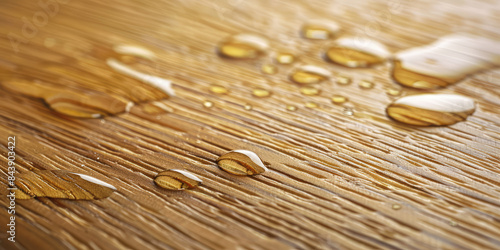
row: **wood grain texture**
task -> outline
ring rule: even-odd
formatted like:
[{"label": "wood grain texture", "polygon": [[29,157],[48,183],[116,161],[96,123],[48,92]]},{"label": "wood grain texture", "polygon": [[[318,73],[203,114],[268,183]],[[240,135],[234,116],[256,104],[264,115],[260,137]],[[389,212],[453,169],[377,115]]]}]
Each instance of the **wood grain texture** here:
[{"label": "wood grain texture", "polygon": [[[17,171],[60,169],[86,174],[112,184],[118,189],[110,198],[94,201],[76,201],[42,198],[18,201],[16,209],[16,244],[6,240],[7,200],[3,194],[0,200],[1,227],[0,246],[6,249],[288,249],[500,249],[500,70],[494,70],[478,73],[457,84],[436,92],[464,94],[477,100],[477,111],[465,121],[448,127],[411,127],[391,121],[385,114],[385,108],[394,98],[385,94],[385,89],[396,85],[390,78],[390,62],[372,69],[348,69],[324,62],[320,55],[329,41],[308,41],[299,37],[299,26],[310,18],[332,18],[342,26],[342,34],[372,38],[386,44],[392,52],[429,43],[449,33],[466,32],[500,40],[500,7],[497,1],[306,1],[299,2],[271,1],[82,1],[72,0],[59,5],[59,10],[15,53],[7,36],[0,38],[0,67],[3,81],[15,72],[46,80],[52,85],[83,91],[95,91],[128,98],[138,103],[130,112],[100,119],[77,119],[61,115],[51,110],[40,100],[19,95],[0,89],[0,140],[2,177],[7,175],[7,136],[16,135]],[[270,39],[272,51],[292,51],[299,57],[295,65],[316,64],[353,79],[352,85],[340,86],[332,81],[318,85],[322,91],[319,96],[307,97],[300,94],[299,87],[286,80],[292,66],[280,66],[278,74],[270,76],[260,73],[261,64],[269,62],[270,56],[245,62],[219,58],[215,53],[215,45],[226,37],[241,32],[257,33]],[[139,45],[154,51],[159,57],[154,63],[138,63],[137,68],[173,81],[177,96],[169,98],[152,87],[112,71],[105,63],[111,47],[117,44]],[[221,154],[234,149],[247,149],[255,152],[270,165],[268,171],[259,176],[245,177],[231,175],[217,168],[215,161]],[[34,1],[2,1],[0,11],[0,33],[22,35],[23,17],[30,19],[43,9]],[[194,190],[170,191],[154,186],[153,179],[157,173],[171,168],[188,170],[203,179],[203,185]],[[329,99],[335,93],[350,97],[345,106],[354,109],[354,116],[343,115],[344,106],[332,105]],[[152,114],[145,111],[153,99],[170,107],[171,112]],[[207,90],[213,82],[231,90],[228,95],[216,95]],[[270,89],[274,94],[268,98],[254,98],[251,93],[254,88]],[[356,85],[362,79],[376,82],[373,89],[362,90]],[[315,101],[321,107],[309,110],[303,106],[306,101]],[[203,100],[211,100],[215,106],[209,109],[202,107]],[[289,104],[299,106],[295,113],[284,109]],[[403,95],[420,92],[404,88]],[[253,110],[244,110],[244,104],[252,104]],[[398,211],[392,208],[394,204],[402,206]]]}]

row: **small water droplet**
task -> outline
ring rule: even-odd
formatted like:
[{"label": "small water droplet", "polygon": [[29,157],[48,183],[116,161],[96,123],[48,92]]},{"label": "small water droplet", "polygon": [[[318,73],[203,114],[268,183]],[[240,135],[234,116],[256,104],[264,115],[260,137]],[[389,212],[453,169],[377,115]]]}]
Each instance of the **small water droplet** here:
[{"label": "small water droplet", "polygon": [[219,55],[224,57],[236,59],[252,59],[256,58],[265,53],[269,46],[268,40],[255,35],[247,34],[241,34],[230,37],[218,45],[218,51]]},{"label": "small water droplet", "polygon": [[333,104],[338,104],[336,105],[342,104],[348,101],[348,98],[344,96],[340,95],[333,95],[331,98],[331,100]]},{"label": "small water droplet", "polygon": [[210,86],[209,90],[213,93],[218,94],[227,94],[229,92],[228,89],[223,86],[219,85],[214,85]]},{"label": "small water droplet", "polygon": [[178,190],[191,189],[199,186],[203,182],[199,178],[194,175],[186,170],[171,169],[162,172],[157,175],[154,180],[155,184],[163,188],[173,190]]},{"label": "small water droplet", "polygon": [[352,81],[350,77],[346,76],[343,76],[341,75],[337,77],[336,82],[341,85],[347,85],[351,83]]},{"label": "small water droplet", "polygon": [[348,107],[344,108],[342,112],[344,115],[351,116],[355,113],[354,112],[352,108],[351,108]]},{"label": "small water droplet", "polygon": [[306,87],[302,87],[300,88],[300,92],[305,95],[312,96],[318,95],[320,92],[320,90],[316,88],[307,86]]},{"label": "small water droplet", "polygon": [[272,92],[268,90],[264,89],[254,89],[252,92],[252,94],[256,97],[262,98],[271,96]]},{"label": "small water droplet", "polygon": [[401,209],[401,205],[397,204],[393,204],[392,207],[392,209],[397,210]]},{"label": "small water droplet", "polygon": [[360,67],[368,67],[385,61],[390,56],[389,52],[384,45],[376,41],[368,39],[363,39],[359,40],[355,38],[343,38],[336,40],[334,45],[327,49],[325,56],[328,61],[342,65],[347,67],[351,67],[355,68]]},{"label": "small water droplet", "polygon": [[312,108],[310,109],[316,108],[320,107],[318,106],[320,105],[314,102],[306,102],[305,105],[306,108]]},{"label": "small water droplet", "polygon": [[214,105],[214,103],[210,101],[204,101],[203,104],[204,107],[207,108],[212,108]]},{"label": "small water droplet", "polygon": [[245,104],[244,107],[245,110],[252,110],[253,108],[254,107],[250,104]]},{"label": "small water droplet", "polygon": [[332,21],[326,20],[311,20],[303,24],[301,28],[301,33],[302,37],[309,39],[320,40],[329,39],[335,37],[338,32],[339,32],[340,28],[338,24]]},{"label": "small water droplet", "polygon": [[395,101],[387,107],[386,111],[389,116],[395,120],[412,125],[423,126],[437,126],[450,125],[464,120],[475,111],[475,103],[473,99],[464,96],[452,94],[423,94],[419,95],[413,95],[400,98]]},{"label": "small water droplet", "polygon": [[105,198],[111,195],[116,189],[114,186],[89,176],[62,170],[44,170],[17,174],[15,184],[18,189],[15,191],[16,199],[29,199],[37,197],[59,198],[64,199],[89,200]]},{"label": "small water droplet", "polygon": [[371,81],[365,80],[361,80],[363,81],[360,81],[358,85],[359,85],[360,88],[365,89],[370,89],[374,87],[374,83]]},{"label": "small water droplet", "polygon": [[392,87],[390,89],[389,87],[386,91],[387,94],[391,96],[399,96],[401,94],[402,90],[400,88],[396,88]]},{"label": "small water droplet", "polygon": [[296,111],[298,108],[296,106],[292,105],[287,105],[286,108],[288,111]]},{"label": "small water droplet", "polygon": [[281,52],[276,55],[276,60],[278,63],[287,65],[288,64],[292,64],[295,60],[295,55],[291,53],[283,52]]},{"label": "small water droplet", "polygon": [[221,156],[217,159],[217,163],[220,168],[225,171],[232,174],[239,175],[255,175],[260,174],[268,170],[260,158],[253,152],[246,150],[233,150]]},{"label": "small water droplet", "polygon": [[261,69],[263,73],[268,74],[275,74],[279,72],[277,71],[279,71],[277,66],[273,64],[269,64],[265,63],[267,64],[263,64]]},{"label": "small water droplet", "polygon": [[327,80],[331,77],[331,73],[327,70],[323,68],[317,66],[311,65],[304,65],[306,66],[301,66],[294,69],[289,76],[290,80],[296,83],[303,85],[308,85],[313,84],[320,83]]}]

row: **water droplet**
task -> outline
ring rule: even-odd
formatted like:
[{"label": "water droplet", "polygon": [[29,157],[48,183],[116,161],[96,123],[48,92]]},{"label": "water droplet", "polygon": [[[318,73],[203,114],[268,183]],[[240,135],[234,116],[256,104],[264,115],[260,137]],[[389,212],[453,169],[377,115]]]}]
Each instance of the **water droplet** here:
[{"label": "water droplet", "polygon": [[203,104],[204,107],[207,108],[212,108],[214,105],[214,103],[210,101],[204,101]]},{"label": "water droplet", "polygon": [[320,92],[320,90],[316,88],[307,86],[306,87],[302,87],[300,88],[300,92],[305,95],[312,96],[318,95]]},{"label": "water droplet", "polygon": [[374,83],[371,81],[365,80],[361,80],[363,81],[360,81],[358,85],[359,85],[360,88],[365,89],[370,89],[374,87]]},{"label": "water droplet", "polygon": [[247,34],[240,34],[231,37],[219,44],[218,51],[219,55],[224,57],[236,59],[253,59],[265,53],[269,46],[269,44],[267,40],[261,37],[255,35]]},{"label": "water droplet", "polygon": [[269,97],[272,93],[271,91],[264,89],[254,89],[252,92],[252,94],[256,97],[262,98],[267,97]]},{"label": "water droplet", "polygon": [[355,68],[360,67],[368,67],[385,61],[390,56],[389,52],[384,45],[376,41],[368,39],[364,39],[358,40],[357,38],[343,38],[336,40],[334,45],[327,49],[325,57],[330,61],[347,67],[351,67]]},{"label": "water droplet", "polygon": [[399,96],[401,94],[402,90],[400,88],[396,88],[392,87],[390,89],[389,87],[386,91],[387,94],[391,96]]},{"label": "water droplet", "polygon": [[316,108],[320,107],[318,106],[320,105],[314,102],[306,102],[305,105],[306,108],[312,108],[310,109]]},{"label": "water droplet", "polygon": [[423,126],[437,126],[450,125],[464,120],[475,111],[475,103],[473,99],[464,96],[452,94],[423,94],[419,95],[414,95],[403,97],[395,101],[387,107],[386,111],[389,116],[395,120],[412,125]]},{"label": "water droplet", "polygon": [[292,64],[295,60],[295,56],[294,54],[285,52],[281,52],[276,55],[276,61],[281,64]]},{"label": "water droplet", "polygon": [[419,89],[432,89],[441,88],[457,82],[476,72],[489,68],[500,63],[500,52],[498,49],[500,46],[500,42],[491,40],[484,38],[460,34],[462,35],[452,35],[444,37],[429,45],[409,49],[398,53],[395,60],[392,75],[395,80],[402,85]]},{"label": "water droplet", "polygon": [[128,112],[134,103],[122,97],[96,92],[77,91],[73,89],[63,89],[40,82],[14,78],[0,82],[0,85],[7,90],[31,97],[42,98],[50,108],[58,112],[67,115],[82,118],[97,118],[108,115]]},{"label": "water droplet", "polygon": [[276,65],[272,64],[263,64],[261,69],[263,73],[268,74],[274,74],[278,73],[278,67]]},{"label": "water droplet", "polygon": [[218,94],[227,94],[229,92],[228,89],[223,86],[217,85],[214,85],[210,86],[209,90],[213,93]]},{"label": "water droplet", "polygon": [[401,205],[397,204],[393,204],[392,207],[392,209],[397,210],[401,209]]},{"label": "water droplet", "polygon": [[220,168],[229,173],[237,175],[253,175],[260,174],[268,170],[260,158],[253,152],[246,150],[233,150],[221,156],[217,159],[217,163]]},{"label": "water droplet", "polygon": [[319,40],[329,39],[335,37],[338,32],[339,32],[340,28],[338,24],[332,21],[326,20],[311,20],[302,25],[301,32],[302,37],[310,39]]},{"label": "water droplet", "polygon": [[37,197],[59,198],[64,199],[89,200],[105,198],[111,195],[116,189],[114,186],[89,176],[70,172],[62,170],[44,170],[40,171],[36,171],[19,174],[16,177],[15,185],[17,186],[16,195],[16,199],[29,199]]},{"label": "water droplet", "polygon": [[333,95],[331,98],[331,100],[333,104],[338,104],[336,105],[342,104],[348,101],[348,98],[344,96],[340,95]]},{"label": "water droplet", "polygon": [[175,190],[181,190],[194,188],[200,185],[203,182],[199,178],[192,174],[184,170],[170,169],[160,173],[155,177],[154,182],[159,186],[166,189]]},{"label": "water droplet", "polygon": [[166,94],[170,96],[174,96],[175,94],[174,90],[173,90],[171,85],[171,81],[163,78],[143,73],[135,70],[114,58],[109,58],[105,61],[111,68],[120,73],[143,82],[152,86],[160,90]]},{"label": "water droplet", "polygon": [[337,83],[342,85],[346,85],[350,84],[352,80],[351,79],[351,78],[347,76],[341,76],[343,75],[339,76],[338,76],[336,80]]},{"label": "water droplet", "polygon": [[317,66],[311,65],[304,65],[306,66],[301,66],[294,69],[289,76],[290,80],[294,82],[302,85],[306,85],[320,83],[327,80],[331,77],[331,75],[329,71],[323,68]]},{"label": "water droplet", "polygon": [[254,107],[250,104],[245,104],[244,107],[245,110],[252,110],[253,108]]},{"label": "water droplet", "polygon": [[351,116],[355,113],[354,112],[352,108],[351,108],[348,107],[344,108],[342,112],[344,115]]},{"label": "water droplet", "polygon": [[292,105],[287,105],[286,108],[288,111],[296,111],[298,108],[296,106]]}]

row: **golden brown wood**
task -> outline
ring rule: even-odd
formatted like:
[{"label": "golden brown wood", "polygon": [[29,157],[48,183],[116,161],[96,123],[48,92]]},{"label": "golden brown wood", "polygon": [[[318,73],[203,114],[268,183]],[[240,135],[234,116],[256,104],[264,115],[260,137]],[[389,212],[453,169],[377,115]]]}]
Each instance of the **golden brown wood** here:
[{"label": "golden brown wood", "polygon": [[[42,198],[16,201],[16,244],[7,241],[5,232],[8,202],[3,193],[0,202],[1,225],[0,246],[7,249],[147,249],[164,248],[187,249],[313,249],[322,248],[363,249],[386,248],[423,249],[500,249],[500,70],[491,70],[474,75],[439,92],[467,95],[477,100],[477,110],[467,120],[448,127],[412,127],[394,122],[385,116],[385,107],[397,97],[387,95],[385,90],[395,85],[390,78],[390,62],[371,69],[349,69],[328,63],[320,57],[328,41],[302,39],[298,31],[303,23],[312,18],[332,19],[341,25],[341,35],[366,36],[384,43],[393,52],[429,43],[444,35],[456,32],[467,32],[499,40],[500,6],[494,1],[315,1],[288,2],[278,1],[74,1],[60,1],[57,9],[44,25],[40,16],[36,34],[23,33],[23,19],[30,20],[44,9],[35,1],[7,0],[0,4],[0,69],[2,82],[15,72],[29,79],[38,78],[54,86],[73,90],[106,93],[143,103],[133,107],[130,112],[98,119],[80,119],[64,116],[51,110],[40,100],[0,90],[0,122],[1,172],[7,176],[7,136],[16,135],[17,171],[59,169],[82,173],[110,183],[118,189],[109,198],[93,201],[78,201]],[[277,75],[261,74],[262,65],[272,58],[238,61],[217,57],[215,46],[224,39],[240,32],[253,33],[270,38],[272,51],[292,51],[297,57],[295,64],[315,64],[352,79],[349,85],[335,84],[334,79],[317,85],[322,90],[318,96],[304,96],[287,78],[292,66],[280,65]],[[123,44],[139,45],[155,52],[158,60],[136,62],[138,70],[173,80],[177,96],[169,98],[155,88],[113,71],[105,63],[113,46]],[[256,152],[270,169],[261,175],[248,177],[234,176],[219,169],[214,161],[222,154],[236,148]],[[157,173],[172,168],[189,170],[204,181],[198,189],[170,192],[154,185],[153,180]],[[208,90],[213,83],[229,88],[229,94],[221,95]],[[252,89],[269,89],[273,94],[269,98],[255,98]],[[332,95],[346,96],[350,100],[343,105],[331,104]],[[373,89],[359,89],[358,82],[368,79],[376,84]],[[7,35],[21,40],[16,54]],[[157,100],[166,108],[155,108],[146,102]],[[306,101],[319,104],[318,108],[304,108]],[[206,108],[201,104],[206,100],[213,102],[214,107]],[[421,92],[404,88],[402,95]],[[343,111],[346,107],[355,110],[351,117]],[[298,106],[296,111],[287,110],[287,105]]]}]

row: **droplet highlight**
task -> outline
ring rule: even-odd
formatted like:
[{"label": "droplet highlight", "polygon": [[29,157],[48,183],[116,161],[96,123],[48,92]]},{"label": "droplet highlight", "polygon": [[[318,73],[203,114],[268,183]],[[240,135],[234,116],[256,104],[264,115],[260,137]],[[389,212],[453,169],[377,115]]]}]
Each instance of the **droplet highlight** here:
[{"label": "droplet highlight", "polygon": [[17,174],[15,184],[18,189],[16,191],[16,199],[29,199],[39,197],[58,198],[62,199],[85,200],[89,200],[100,199],[108,197],[117,189],[114,186],[90,176],[62,170],[44,170]]},{"label": "droplet highlight", "polygon": [[210,101],[204,101],[203,104],[204,107],[207,108],[212,108],[214,105],[214,103]]},{"label": "droplet highlight", "polygon": [[464,96],[453,94],[423,94],[419,95],[414,95],[403,97],[395,101],[387,107],[386,111],[389,117],[397,121],[411,125],[422,126],[438,126],[451,125],[464,120],[475,111],[475,103],[473,99]]},{"label": "droplet highlight", "polygon": [[190,189],[198,187],[203,181],[197,177],[193,174],[185,170],[171,169],[162,172],[157,175],[154,179],[155,184],[163,188],[171,190],[179,190]]},{"label": "droplet highlight", "polygon": [[246,150],[233,150],[221,156],[217,159],[217,163],[220,168],[225,171],[232,174],[239,175],[255,175],[260,174],[268,170],[267,168],[259,157],[253,152]]}]

